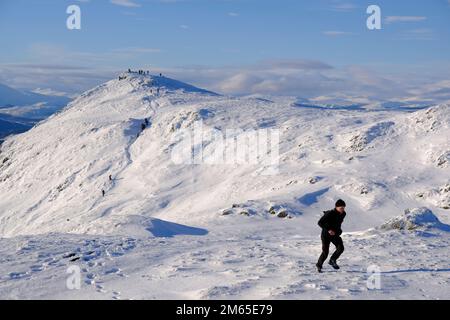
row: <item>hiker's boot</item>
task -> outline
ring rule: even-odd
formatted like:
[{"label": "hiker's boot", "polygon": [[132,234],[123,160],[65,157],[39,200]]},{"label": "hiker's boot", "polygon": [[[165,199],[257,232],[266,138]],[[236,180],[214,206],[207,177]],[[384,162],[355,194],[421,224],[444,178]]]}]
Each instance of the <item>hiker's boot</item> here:
[{"label": "hiker's boot", "polygon": [[316,264],[317,270],[319,273],[322,273],[322,266],[318,263]]},{"label": "hiker's boot", "polygon": [[330,260],[329,263],[335,270],[341,269],[340,268],[337,264],[335,260]]}]

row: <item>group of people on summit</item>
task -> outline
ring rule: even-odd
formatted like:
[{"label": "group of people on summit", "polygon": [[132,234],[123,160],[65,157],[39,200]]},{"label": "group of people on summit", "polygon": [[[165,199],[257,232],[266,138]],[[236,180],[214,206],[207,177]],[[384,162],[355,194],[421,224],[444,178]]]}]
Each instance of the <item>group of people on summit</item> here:
[{"label": "group of people on summit", "polygon": [[[136,73],[140,75],[149,75],[150,73],[150,71],[148,70],[140,70],[142,69],[135,71],[134,71],[129,68],[128,71],[128,73]],[[126,76],[119,76],[119,81],[126,79]],[[163,76],[162,73],[159,73],[160,78],[161,77]]]}]

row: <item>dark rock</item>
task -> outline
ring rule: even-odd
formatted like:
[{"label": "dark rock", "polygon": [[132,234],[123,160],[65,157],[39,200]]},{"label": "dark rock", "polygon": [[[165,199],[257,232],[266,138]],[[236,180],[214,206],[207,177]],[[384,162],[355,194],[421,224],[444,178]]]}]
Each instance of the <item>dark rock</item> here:
[{"label": "dark rock", "polygon": [[280,218],[284,218],[288,217],[288,215],[287,211],[283,211],[279,212],[277,216]]},{"label": "dark rock", "polygon": [[233,214],[233,211],[231,210],[224,210],[222,213],[222,215],[229,215]]}]

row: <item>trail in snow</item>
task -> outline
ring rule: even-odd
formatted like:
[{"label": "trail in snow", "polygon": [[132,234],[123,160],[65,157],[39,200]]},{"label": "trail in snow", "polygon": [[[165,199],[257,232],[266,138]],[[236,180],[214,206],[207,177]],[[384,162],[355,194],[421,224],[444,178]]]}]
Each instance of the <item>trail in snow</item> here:
[{"label": "trail in snow", "polygon": [[[127,237],[91,237],[55,234],[50,237],[21,237],[1,240],[0,298],[126,299],[356,299],[444,299],[448,297],[450,267],[448,257],[449,236],[436,232],[426,237],[413,232],[399,232],[343,234],[346,251],[339,263],[343,269],[336,271],[326,265],[323,275],[316,273],[314,264],[320,252],[320,240],[316,237],[306,237],[296,234],[296,229],[286,223],[262,224],[237,233],[230,228],[217,229],[212,233],[202,236],[157,237],[144,239],[135,239]],[[65,270],[72,265],[80,266],[82,281],[81,290],[69,290],[65,286],[68,275]],[[370,290],[366,283],[371,274],[366,271],[370,265],[377,265],[381,270],[381,288],[376,290]]]}]

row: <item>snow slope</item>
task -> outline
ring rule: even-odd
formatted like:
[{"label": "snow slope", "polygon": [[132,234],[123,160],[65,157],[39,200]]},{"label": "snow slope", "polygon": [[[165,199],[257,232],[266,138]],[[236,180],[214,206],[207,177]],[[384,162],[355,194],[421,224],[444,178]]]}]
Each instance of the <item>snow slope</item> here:
[{"label": "snow slope", "polygon": [[[447,206],[450,158],[450,106],[442,105],[413,112],[403,109],[367,110],[359,108],[321,108],[298,104],[291,98],[262,99],[221,96],[168,78],[125,73],[125,80],[112,80],[81,95],[61,111],[27,132],[7,139],[0,148],[0,231],[2,250],[0,297],[82,297],[115,298],[120,296],[102,287],[109,283],[128,298],[271,298],[360,298],[385,297],[442,298],[448,295],[448,249],[449,235],[445,228],[428,237],[422,233],[365,232],[410,209],[426,206],[445,224],[449,223]],[[174,163],[171,156],[180,143],[175,137],[180,130],[192,128],[200,120],[205,133],[230,129],[255,130],[278,129],[280,134],[278,171],[272,175],[263,164],[240,164]],[[336,279],[334,272],[319,278],[312,267],[320,249],[317,221],[323,210],[330,209],[337,198],[344,198],[349,206],[344,239],[351,254],[345,253],[341,263],[350,265],[343,278]],[[87,287],[80,291],[57,290],[71,261],[62,255],[80,256],[74,263],[82,263]],[[390,286],[373,294],[364,288],[366,273],[362,271],[370,264],[379,264],[386,272]],[[205,138],[204,155],[220,146],[219,141]],[[55,279],[45,289],[41,289],[42,273]],[[23,291],[29,280],[35,279],[36,289]],[[140,132],[146,118],[150,126]],[[20,258],[8,261],[15,253]],[[421,292],[424,282],[430,287]]]}]

